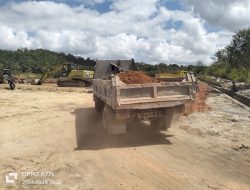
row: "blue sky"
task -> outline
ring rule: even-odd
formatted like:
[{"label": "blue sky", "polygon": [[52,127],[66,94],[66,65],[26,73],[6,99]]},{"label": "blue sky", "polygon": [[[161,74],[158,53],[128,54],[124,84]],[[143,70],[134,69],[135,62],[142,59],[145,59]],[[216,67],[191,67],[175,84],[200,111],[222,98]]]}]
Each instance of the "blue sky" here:
[{"label": "blue sky", "polygon": [[65,0],[43,1],[25,1],[21,0],[9,1],[0,0],[0,49],[15,49],[26,47],[31,49],[42,48],[48,49],[53,51],[69,53],[85,57],[108,59],[118,59],[135,58],[136,61],[142,61],[153,64],[161,62],[165,63],[188,64],[195,64],[198,60],[210,65],[211,61],[210,57],[219,49],[223,48],[229,43],[234,32],[250,26],[250,0],[209,0],[205,1],[197,0]]},{"label": "blue sky", "polygon": [[[68,4],[70,6],[78,6],[82,4],[91,9],[93,9],[97,10],[102,13],[109,11],[109,8],[112,2],[112,0],[110,0],[94,4],[90,1],[88,0],[51,0],[55,2]],[[183,8],[183,7],[182,3],[178,0],[161,0],[159,4],[167,7],[172,10],[182,10]],[[21,2],[25,2],[25,0],[0,0],[0,5],[3,5],[11,2],[15,2],[19,3]]]}]

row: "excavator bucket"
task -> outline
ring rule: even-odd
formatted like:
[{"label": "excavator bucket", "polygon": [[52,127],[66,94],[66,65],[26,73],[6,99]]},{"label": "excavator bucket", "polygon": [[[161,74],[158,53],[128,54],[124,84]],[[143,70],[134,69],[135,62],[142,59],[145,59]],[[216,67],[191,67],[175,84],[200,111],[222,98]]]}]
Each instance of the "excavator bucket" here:
[{"label": "excavator bucket", "polygon": [[31,84],[34,85],[41,85],[40,80],[41,79],[32,79]]}]

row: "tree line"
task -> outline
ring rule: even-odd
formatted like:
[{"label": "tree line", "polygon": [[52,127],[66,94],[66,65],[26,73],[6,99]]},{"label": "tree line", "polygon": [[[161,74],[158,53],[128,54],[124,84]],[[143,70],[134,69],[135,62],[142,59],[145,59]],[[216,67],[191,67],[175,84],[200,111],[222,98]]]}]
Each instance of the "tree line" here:
[{"label": "tree line", "polygon": [[[82,57],[71,55],[73,54],[58,53],[51,51],[42,49],[30,50],[26,48],[21,48],[23,49],[18,49],[14,51],[10,50],[0,50],[0,69],[7,68],[13,70],[16,74],[27,73],[35,73],[40,74],[44,73],[47,69],[52,67],[56,65],[68,63],[73,63],[78,65],[84,69],[94,70],[95,62],[93,59],[87,58],[86,59]],[[166,65],[168,64],[161,63],[154,65],[141,62],[136,62],[136,66],[141,70],[152,76],[156,73],[161,72],[174,72],[178,70],[185,70],[194,71],[195,73],[199,73],[200,68],[199,61],[197,65],[191,65],[187,66],[183,65],[172,64]]]},{"label": "tree line", "polygon": [[30,50],[26,49],[28,48],[22,48],[14,51],[10,50],[0,50],[0,70],[2,67],[2,69],[6,68],[10,69],[17,74],[24,73],[35,73],[40,74],[44,73],[47,69],[56,65],[68,63],[74,63],[78,65],[84,69],[88,69],[92,70],[94,69],[95,61],[89,58],[85,59],[82,57],[72,55],[72,54],[58,53],[51,51],[42,49]]}]

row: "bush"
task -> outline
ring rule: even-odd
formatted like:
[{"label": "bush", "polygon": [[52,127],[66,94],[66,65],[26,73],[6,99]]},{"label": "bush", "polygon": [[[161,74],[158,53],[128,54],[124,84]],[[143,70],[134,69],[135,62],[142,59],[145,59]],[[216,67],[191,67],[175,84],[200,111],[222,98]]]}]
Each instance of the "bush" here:
[{"label": "bush", "polygon": [[241,67],[238,69],[234,68],[230,70],[229,75],[228,73],[228,78],[232,80],[245,82],[249,82],[250,84],[250,70],[247,70],[247,68]]}]

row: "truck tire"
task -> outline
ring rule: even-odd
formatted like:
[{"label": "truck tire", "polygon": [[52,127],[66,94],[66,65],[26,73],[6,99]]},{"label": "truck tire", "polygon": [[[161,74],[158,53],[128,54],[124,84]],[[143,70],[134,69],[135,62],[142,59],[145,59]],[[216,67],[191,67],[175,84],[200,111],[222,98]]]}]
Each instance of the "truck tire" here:
[{"label": "truck tire", "polygon": [[109,134],[126,134],[127,122],[127,120],[118,120],[116,119],[114,110],[109,106],[107,105],[105,105],[103,111],[103,126],[105,131]]},{"label": "truck tire", "polygon": [[99,99],[95,97],[94,99],[95,103],[95,108],[96,112],[100,112],[100,100]]},{"label": "truck tire", "polygon": [[171,127],[171,125],[174,114],[175,109],[173,108],[166,108],[165,111],[164,123],[165,129],[167,129]]},{"label": "truck tire", "polygon": [[77,80],[73,80],[72,78],[66,77],[60,77],[59,79],[58,77],[57,84],[59,87],[84,87],[86,86],[86,82],[85,81]]},{"label": "truck tire", "polygon": [[95,109],[97,113],[101,113],[103,110],[103,103],[100,99],[95,97],[94,99],[95,103]]},{"label": "truck tire", "polygon": [[15,88],[15,83],[12,81],[10,81],[9,84],[11,90],[14,90]]},{"label": "truck tire", "polygon": [[174,113],[174,108],[166,108],[165,111],[165,116],[163,117],[157,118],[150,120],[151,124],[151,126],[157,130],[166,130],[171,127],[172,120]]}]

